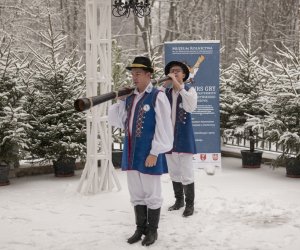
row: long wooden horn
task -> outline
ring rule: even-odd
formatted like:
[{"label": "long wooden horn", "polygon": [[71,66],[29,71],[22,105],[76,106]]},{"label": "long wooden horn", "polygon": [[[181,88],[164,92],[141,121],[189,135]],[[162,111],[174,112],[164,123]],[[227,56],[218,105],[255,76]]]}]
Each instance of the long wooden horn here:
[{"label": "long wooden horn", "polygon": [[[76,111],[82,112],[91,108],[92,107],[102,103],[116,98],[117,97],[126,95],[131,93],[135,88],[133,87],[131,88],[127,88],[121,89],[117,91],[113,91],[102,95],[90,97],[86,97],[80,98],[74,101],[74,107]],[[154,79],[150,82],[154,85],[165,81],[170,79],[171,78],[167,76],[156,80]]]}]

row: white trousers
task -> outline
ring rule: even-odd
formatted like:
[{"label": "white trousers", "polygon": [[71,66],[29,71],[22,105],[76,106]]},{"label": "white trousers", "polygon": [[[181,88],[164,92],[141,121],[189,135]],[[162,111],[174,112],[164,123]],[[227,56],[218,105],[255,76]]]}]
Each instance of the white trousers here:
[{"label": "white trousers", "polygon": [[163,202],[161,184],[161,175],[156,175],[144,174],[134,170],[128,170],[127,173],[127,182],[130,196],[130,200],[133,206],[140,205],[145,205],[151,209],[157,209],[161,207]]},{"label": "white trousers", "polygon": [[186,185],[190,184],[194,182],[194,177],[193,158],[193,154],[179,153],[174,153],[174,152],[171,154],[166,154],[166,156],[168,167],[169,174],[172,181],[176,182],[180,182],[184,185]]}]

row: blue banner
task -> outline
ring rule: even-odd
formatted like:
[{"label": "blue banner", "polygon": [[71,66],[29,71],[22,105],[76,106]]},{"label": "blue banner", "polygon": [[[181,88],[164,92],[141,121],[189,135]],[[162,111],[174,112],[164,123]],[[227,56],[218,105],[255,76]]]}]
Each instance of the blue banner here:
[{"label": "blue banner", "polygon": [[196,162],[211,163],[216,165],[220,165],[221,159],[220,134],[220,123],[219,100],[219,74],[220,52],[220,46],[219,41],[175,41],[173,42],[167,42],[164,44],[165,56],[165,64],[173,60],[185,63],[190,68],[190,77],[187,81],[194,87],[198,95],[197,109],[192,113],[193,125],[198,153],[194,158]]}]

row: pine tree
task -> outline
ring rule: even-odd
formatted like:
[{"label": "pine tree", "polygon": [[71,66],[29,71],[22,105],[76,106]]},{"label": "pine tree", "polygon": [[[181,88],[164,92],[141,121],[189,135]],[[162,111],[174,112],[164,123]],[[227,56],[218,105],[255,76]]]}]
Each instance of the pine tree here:
[{"label": "pine tree", "polygon": [[282,44],[283,50],[276,47],[277,52],[281,59],[280,60],[272,61],[266,60],[273,69],[272,72],[266,72],[273,78],[268,89],[269,101],[270,116],[269,114],[264,121],[267,139],[272,142],[277,142],[284,146],[284,154],[295,153],[300,158],[300,88],[300,53],[290,50],[286,45]]},{"label": "pine tree", "polygon": [[[250,41],[248,44],[247,49],[240,41],[238,50],[239,56],[236,60],[228,69],[224,70],[221,85],[221,113],[223,116],[222,126],[225,126],[225,133],[228,137],[233,134],[239,136],[239,135],[243,136],[246,130],[252,136],[254,127],[252,123],[246,122],[253,117],[263,117],[266,113],[260,100],[263,98],[261,94],[263,88],[266,82],[266,77],[262,73],[262,66],[259,65],[258,53],[259,49],[252,51]],[[253,139],[250,146],[250,151],[254,150]]]},{"label": "pine tree", "polygon": [[83,66],[78,58],[76,49],[69,54],[64,54],[64,50],[66,43],[66,37],[60,32],[54,32],[51,23],[51,18],[49,15],[49,28],[47,32],[40,33],[41,43],[45,50],[43,54],[39,54],[31,48],[34,58],[34,63],[33,70],[35,71],[32,84],[32,89],[28,92],[26,106],[27,110],[30,111],[31,119],[30,123],[33,128],[30,132],[30,149],[31,157],[35,159],[40,158],[54,161],[67,158],[73,158],[84,157],[86,150],[85,141],[86,139],[85,118],[84,114],[76,112],[73,105],[74,100],[83,95],[84,89],[84,85]]},{"label": "pine tree", "polygon": [[231,90],[229,89],[230,81],[230,75],[229,73],[230,67],[223,69],[221,69],[220,76],[220,126],[222,134],[223,136],[224,134],[224,130],[228,129],[230,128],[229,123],[229,118],[231,113],[233,102],[234,104],[233,96]]},{"label": "pine tree", "polygon": [[29,127],[26,121],[27,114],[23,109],[25,87],[22,80],[20,72],[25,65],[21,63],[11,50],[12,40],[5,37],[0,41],[0,163],[2,162],[11,165],[16,165],[21,157],[25,144],[26,136],[25,129]]},{"label": "pine tree", "polygon": [[126,69],[127,63],[126,65],[122,62],[123,60],[122,59],[123,51],[121,46],[119,46],[116,40],[113,40],[112,43],[112,71],[113,89],[114,91],[119,90],[125,84],[129,82],[130,78],[131,77],[126,77]]}]

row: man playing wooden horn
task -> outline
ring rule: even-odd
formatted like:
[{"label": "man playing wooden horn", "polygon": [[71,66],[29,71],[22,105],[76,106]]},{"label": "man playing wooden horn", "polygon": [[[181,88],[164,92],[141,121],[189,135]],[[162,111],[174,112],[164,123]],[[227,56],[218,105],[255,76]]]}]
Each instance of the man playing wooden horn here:
[{"label": "man playing wooden horn", "polygon": [[153,70],[149,57],[136,57],[133,62],[127,69],[131,71],[132,79],[136,87],[132,94],[128,95],[125,100],[118,100],[118,102],[110,107],[108,114],[109,123],[113,126],[125,129],[125,137],[121,168],[127,172],[127,180],[131,203],[134,207],[136,226],[134,234],[126,241],[131,244],[139,241],[144,233],[145,236],[141,244],[147,246],[153,244],[157,238],[157,231],[160,215],[160,211],[163,200],[161,192],[161,175],[167,172],[167,168],[166,161],[163,154],[172,149],[173,139],[170,104],[165,94],[152,86],[151,77]]}]

